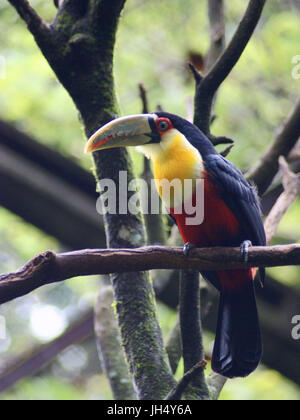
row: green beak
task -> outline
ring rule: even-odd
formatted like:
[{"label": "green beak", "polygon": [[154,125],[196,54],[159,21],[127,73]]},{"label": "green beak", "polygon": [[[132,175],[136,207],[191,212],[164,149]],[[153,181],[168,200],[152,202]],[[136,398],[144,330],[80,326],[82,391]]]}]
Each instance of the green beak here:
[{"label": "green beak", "polygon": [[155,119],[158,117],[154,114],[141,114],[139,115],[135,115],[123,117],[114,120],[105,125],[92,135],[85,148],[85,153],[93,152],[106,149],[112,148],[143,145],[152,141],[159,134],[155,132]]}]

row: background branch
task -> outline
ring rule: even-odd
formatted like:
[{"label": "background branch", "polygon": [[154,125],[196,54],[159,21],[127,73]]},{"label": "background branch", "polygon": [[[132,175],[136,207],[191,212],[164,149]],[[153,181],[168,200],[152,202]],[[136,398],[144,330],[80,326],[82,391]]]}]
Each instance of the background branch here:
[{"label": "background branch", "polygon": [[224,4],[224,0],[208,0],[208,12],[210,27],[210,34],[211,42],[210,49],[205,59],[205,71],[206,73],[210,70],[217,60],[222,53],[225,47],[225,21]]},{"label": "background branch", "polygon": [[24,21],[27,25],[30,32],[35,36],[36,40],[40,41],[45,38],[49,38],[50,34],[50,27],[37,13],[31,6],[27,0],[8,0],[10,4],[14,7],[20,16]]},{"label": "background branch", "polygon": [[206,366],[206,362],[203,360],[194,365],[189,371],[186,372],[182,378],[178,383],[170,392],[165,399],[166,400],[181,400],[182,397],[191,383],[195,381],[195,379],[199,378],[199,375],[204,376],[204,370]]},{"label": "background branch", "polygon": [[95,309],[95,330],[100,358],[103,369],[110,383],[110,386],[115,400],[136,400],[136,395],[132,383],[132,379],[130,376],[125,358],[124,350],[122,346],[119,328],[118,325],[116,315],[113,310],[113,304],[114,300],[113,295],[113,290],[111,286],[107,286],[100,289]]},{"label": "background branch", "polygon": [[[147,236],[147,242],[149,245],[154,244],[158,244],[162,245],[165,244],[167,239],[166,228],[163,221],[163,216],[160,214],[152,214],[151,209],[151,200],[145,200],[145,203],[143,203],[143,197],[140,197],[143,205],[148,205],[148,208],[144,215],[144,219]],[[145,180],[148,186],[148,195],[153,194],[157,194],[156,189],[154,193],[151,188],[151,184],[153,179],[153,174],[150,161],[147,157],[143,157],[144,168],[142,173],[141,178]],[[142,106],[142,113],[149,114],[149,106],[147,90],[141,82],[138,86],[139,90],[139,95],[141,100]],[[158,200],[160,200],[158,196]]]},{"label": "background branch", "polygon": [[245,49],[259,21],[266,0],[250,0],[246,12],[235,33],[231,41],[221,56],[206,76],[202,78],[196,78],[195,112],[194,117],[194,122],[206,135],[210,135],[211,114],[214,96],[221,84],[228,76],[238,61]]},{"label": "background branch", "polygon": [[291,112],[289,116],[282,125],[274,141],[262,156],[258,164],[248,173],[247,178],[257,186],[260,196],[267,190],[278,170],[278,160],[280,156],[288,157],[288,155],[296,144],[300,136],[300,99],[295,107]]},{"label": "background branch", "polygon": [[282,175],[283,186],[285,191],[280,195],[269,214],[265,222],[265,228],[267,240],[267,243],[270,243],[277,230],[281,220],[290,207],[298,197],[300,193],[300,174],[297,175],[290,171],[287,163],[285,159],[281,156],[279,159],[279,164]]},{"label": "background branch", "polygon": [[169,335],[167,338],[166,346],[166,350],[168,355],[169,361],[173,374],[175,374],[182,354],[181,336],[180,323],[179,316],[177,315],[175,322]]}]

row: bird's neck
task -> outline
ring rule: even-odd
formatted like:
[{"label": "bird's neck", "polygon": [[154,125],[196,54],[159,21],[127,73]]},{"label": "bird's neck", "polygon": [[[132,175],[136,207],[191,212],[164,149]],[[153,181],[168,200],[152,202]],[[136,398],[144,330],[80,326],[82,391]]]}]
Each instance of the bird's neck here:
[{"label": "bird's neck", "polygon": [[[148,150],[148,155],[153,162],[154,172],[154,176],[158,192],[167,207],[171,208],[182,204],[183,199],[192,196],[195,189],[195,183],[196,179],[203,178],[204,167],[202,158],[198,150],[191,145],[184,135],[175,130],[170,130],[164,137],[161,143],[152,148],[152,150]],[[174,187],[175,190],[171,189],[170,197],[163,192],[163,179],[172,184],[177,182],[177,187]],[[193,180],[188,185],[183,183],[186,180]],[[178,186],[180,182],[182,186],[182,190]]]}]

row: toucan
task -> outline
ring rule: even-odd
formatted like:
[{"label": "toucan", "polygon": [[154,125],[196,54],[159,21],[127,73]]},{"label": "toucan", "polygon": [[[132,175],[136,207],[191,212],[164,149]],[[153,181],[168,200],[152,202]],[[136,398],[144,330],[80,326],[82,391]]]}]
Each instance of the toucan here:
[{"label": "toucan", "polygon": [[[247,261],[248,247],[252,245],[261,246],[267,244],[258,197],[254,186],[247,182],[242,173],[233,164],[218,153],[209,139],[197,126],[178,116],[164,112],[155,113],[135,115],[118,118],[105,125],[93,134],[86,146],[86,153],[117,147],[136,146],[153,162],[154,176],[159,193],[169,213],[175,220],[184,244],[184,252],[187,256],[192,247],[235,247],[240,246],[243,258]],[[262,357],[262,343],[255,295],[254,278],[256,269],[241,269],[210,272],[201,272],[202,276],[216,287],[220,293],[217,327],[212,357],[212,369],[226,378],[246,377],[256,369]],[[182,200],[195,202],[197,182],[193,183],[186,195],[176,192],[165,200],[158,182],[163,179],[171,180],[176,179],[182,180],[202,180],[204,217],[198,225],[188,224],[187,219],[190,215],[176,210]],[[261,284],[264,280],[264,268],[259,269]]]}]

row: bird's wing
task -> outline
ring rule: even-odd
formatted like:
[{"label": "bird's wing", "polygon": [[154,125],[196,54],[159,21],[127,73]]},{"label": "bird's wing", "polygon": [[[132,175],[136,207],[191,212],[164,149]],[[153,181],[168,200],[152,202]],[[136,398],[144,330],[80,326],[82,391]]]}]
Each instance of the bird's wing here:
[{"label": "bird's wing", "polygon": [[251,240],[253,245],[262,246],[266,244],[266,239],[257,195],[255,189],[245,179],[242,173],[230,162],[220,155],[211,155],[206,159],[205,166],[207,171],[219,187],[223,199],[235,216],[239,222],[242,230],[245,235],[245,240]]},{"label": "bird's wing", "polygon": [[[217,154],[208,156],[205,163],[206,170],[220,188],[220,192],[224,201],[233,213],[239,222],[243,234],[242,240],[250,240],[253,245],[260,246],[266,245],[266,238],[260,209],[259,200],[254,187],[249,184],[245,179],[242,173],[230,162],[220,155]],[[264,281],[264,269],[260,269],[261,280]]]}]

